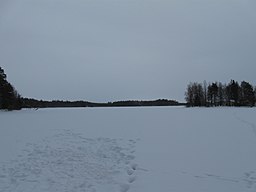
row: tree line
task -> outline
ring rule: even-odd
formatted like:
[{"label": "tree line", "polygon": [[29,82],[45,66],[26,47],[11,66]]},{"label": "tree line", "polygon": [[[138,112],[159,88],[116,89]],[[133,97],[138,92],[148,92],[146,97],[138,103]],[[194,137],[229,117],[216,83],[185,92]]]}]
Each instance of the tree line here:
[{"label": "tree line", "polygon": [[58,100],[48,101],[38,100],[30,98],[22,98],[22,108],[52,108],[73,107],[124,107],[153,106],[173,106],[182,105],[177,102],[178,101],[163,99],[161,99],[149,101],[139,101],[135,100],[121,101],[112,102],[104,103],[99,103],[84,101],[66,101]]},{"label": "tree line", "polygon": [[211,107],[216,106],[248,106],[252,107],[255,106],[256,96],[256,88],[251,84],[249,82],[243,81],[240,83],[234,80],[232,80],[227,84],[219,82],[206,83],[206,80],[202,83],[192,82],[188,84],[185,94],[185,99],[188,107],[201,106]]},{"label": "tree line", "polygon": [[21,97],[16,90],[7,80],[7,76],[2,68],[0,66],[0,109],[12,110],[16,110],[21,109],[22,105],[22,101]]}]

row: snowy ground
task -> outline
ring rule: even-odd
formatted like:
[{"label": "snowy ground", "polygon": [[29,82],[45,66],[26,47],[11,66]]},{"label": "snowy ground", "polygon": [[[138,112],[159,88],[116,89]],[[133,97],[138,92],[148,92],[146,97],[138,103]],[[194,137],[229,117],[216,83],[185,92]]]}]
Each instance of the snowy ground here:
[{"label": "snowy ground", "polygon": [[256,191],[256,108],[209,108],[159,107],[161,108],[95,108],[73,109],[53,109],[27,110],[12,112],[0,112],[0,192],[133,192],[154,192],[159,191],[188,192],[239,192]]}]

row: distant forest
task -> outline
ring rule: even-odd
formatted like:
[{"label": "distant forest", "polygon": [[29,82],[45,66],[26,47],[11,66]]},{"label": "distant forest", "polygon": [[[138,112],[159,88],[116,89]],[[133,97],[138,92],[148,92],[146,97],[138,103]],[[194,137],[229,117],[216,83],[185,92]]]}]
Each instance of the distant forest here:
[{"label": "distant forest", "polygon": [[247,106],[251,107],[255,106],[256,96],[256,88],[248,82],[243,81],[239,84],[236,80],[231,80],[228,84],[224,84],[220,82],[208,83],[207,84],[205,80],[203,83],[199,83],[195,82],[188,85],[185,93],[185,97],[188,107],[201,106],[211,107],[216,106]]},{"label": "distant forest", "polygon": [[120,101],[104,103],[97,103],[85,101],[64,101],[60,100],[46,101],[33,99],[27,98],[22,98],[22,108],[52,108],[73,107],[129,107],[150,106],[172,106],[183,105],[178,102],[173,100],[161,99],[149,101],[140,101],[134,100],[124,101]]}]

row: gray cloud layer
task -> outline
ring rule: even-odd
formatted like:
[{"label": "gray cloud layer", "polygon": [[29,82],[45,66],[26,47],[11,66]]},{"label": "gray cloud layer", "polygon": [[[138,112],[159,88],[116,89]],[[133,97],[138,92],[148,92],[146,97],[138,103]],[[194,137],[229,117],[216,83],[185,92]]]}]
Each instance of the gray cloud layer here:
[{"label": "gray cloud layer", "polygon": [[0,4],[0,64],[6,71],[11,81],[23,96],[47,99],[85,99],[93,101],[110,101],[115,100],[169,98],[180,100],[184,100],[184,90],[189,81],[217,80],[227,82],[232,78],[239,80],[246,80],[256,84],[255,78],[256,64],[256,14],[255,10],[256,5],[255,0],[116,0],[2,0]]}]

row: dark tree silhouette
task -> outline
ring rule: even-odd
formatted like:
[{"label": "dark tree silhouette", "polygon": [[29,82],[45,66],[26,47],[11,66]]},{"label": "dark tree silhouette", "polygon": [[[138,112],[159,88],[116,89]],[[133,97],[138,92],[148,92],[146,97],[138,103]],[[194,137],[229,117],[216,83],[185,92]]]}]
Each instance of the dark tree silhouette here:
[{"label": "dark tree silhouette", "polygon": [[229,105],[239,106],[239,102],[238,104],[239,98],[239,91],[240,87],[238,83],[239,82],[237,82],[233,80],[230,80],[232,81],[228,84],[227,88],[227,92],[229,101]]},{"label": "dark tree silhouette", "polygon": [[222,83],[220,81],[218,84],[218,104],[219,106],[223,106],[224,104],[224,96],[225,94],[224,89],[225,89]]},{"label": "dark tree silhouette", "polygon": [[255,97],[253,87],[250,83],[243,81],[241,84],[240,101],[241,105],[246,106],[254,106],[255,102]]},{"label": "dark tree silhouette", "polygon": [[187,90],[185,94],[185,98],[187,102],[188,106],[203,106],[204,102],[204,93],[202,84],[196,83],[191,83],[187,86]]},{"label": "dark tree silhouette", "polygon": [[212,83],[212,84],[208,86],[208,99],[210,103],[211,106],[217,106],[218,89],[218,87],[217,83]]},{"label": "dark tree silhouette", "polygon": [[7,76],[2,68],[0,66],[0,109],[5,109],[10,110],[21,109],[22,103],[20,95],[19,95],[15,89],[7,80]]},{"label": "dark tree silhouette", "polygon": [[208,102],[207,98],[208,94],[207,83],[204,79],[203,86],[203,93],[204,97],[203,106],[208,106]]}]

